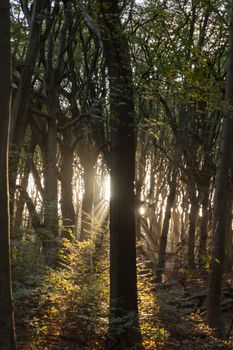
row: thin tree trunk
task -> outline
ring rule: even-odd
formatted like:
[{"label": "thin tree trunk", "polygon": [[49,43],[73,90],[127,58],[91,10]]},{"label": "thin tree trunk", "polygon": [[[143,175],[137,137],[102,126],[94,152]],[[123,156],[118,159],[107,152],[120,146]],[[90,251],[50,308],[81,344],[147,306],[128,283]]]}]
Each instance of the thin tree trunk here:
[{"label": "thin tree trunk", "polygon": [[[36,146],[37,143],[33,137],[30,142],[30,147],[29,145],[27,157],[25,162],[23,178],[20,185],[22,187],[27,190],[29,176],[31,169],[31,162]],[[15,233],[19,232],[21,226],[22,220],[22,216],[25,204],[24,198],[22,194],[23,193],[20,193],[19,198],[16,204],[16,212],[14,222],[14,231]],[[17,237],[19,237],[18,234]]]},{"label": "thin tree trunk", "polygon": [[209,287],[207,311],[208,325],[213,328],[217,337],[224,337],[224,326],[222,321],[221,306],[221,291],[224,262],[225,248],[225,241],[228,218],[230,214],[229,210],[226,210],[226,203],[228,203],[229,199],[232,171],[233,141],[233,118],[232,114],[233,98],[233,2],[231,5],[231,21],[229,33],[229,43],[228,66],[225,93],[225,100],[227,104],[223,124],[221,139],[220,153],[216,177],[216,185],[213,224],[213,244],[214,244],[212,256],[212,268],[209,281]]},{"label": "thin tree trunk", "polygon": [[98,155],[98,151],[92,138],[87,132],[86,134],[84,129],[83,133],[82,138],[79,143],[78,148],[78,153],[84,172],[83,176],[84,186],[84,190],[82,204],[81,225],[79,238],[81,242],[91,237],[92,230],[93,216],[93,206],[95,187],[95,166],[97,161]]},{"label": "thin tree trunk", "polygon": [[89,238],[91,234],[92,226],[93,212],[92,214],[93,209],[94,187],[95,171],[94,164],[92,163],[90,164],[85,164],[84,171],[84,193],[82,205],[81,231],[80,234],[80,241],[84,241],[85,239]]},{"label": "thin tree trunk", "polygon": [[171,216],[171,210],[173,206],[175,198],[176,193],[177,175],[177,166],[176,163],[173,167],[172,174],[169,186],[169,196],[168,194],[166,209],[163,223],[162,234],[161,234],[159,250],[158,260],[156,276],[156,282],[161,282],[162,280],[162,275],[164,271],[165,265],[166,251],[167,245],[167,241],[169,229],[170,220]]},{"label": "thin tree trunk", "polygon": [[188,264],[191,269],[195,269],[195,251],[196,225],[198,214],[199,207],[198,206],[198,198],[197,198],[195,185],[191,184],[189,185],[190,201],[191,207],[189,217],[189,221],[188,242]]},{"label": "thin tree trunk", "polygon": [[[137,169],[136,176],[136,238],[139,243],[141,239],[141,220],[142,216],[140,212],[141,207],[142,203],[141,204],[142,198],[142,189],[145,177],[146,165],[146,153],[147,149],[146,136],[145,132],[141,132],[139,136],[138,134],[137,150],[136,154],[138,159],[136,163],[136,171]],[[142,246],[143,245],[139,244],[139,251],[143,254]]]},{"label": "thin tree trunk", "polygon": [[63,137],[64,137],[63,143],[61,146],[61,204],[61,208],[63,224],[63,231],[62,236],[71,239],[70,231],[74,235],[75,227],[75,212],[73,204],[73,190],[72,186],[73,174],[73,168],[74,154],[73,149],[69,146],[70,140],[70,136],[64,133]]},{"label": "thin tree trunk", "polygon": [[233,199],[232,194],[232,190],[231,193],[228,203],[229,203],[229,207],[225,210],[229,210],[229,215],[228,220],[226,226],[226,230],[225,249],[225,259],[224,270],[226,273],[230,273],[232,271],[233,263],[233,239],[232,220],[232,204]]},{"label": "thin tree trunk", "polygon": [[58,209],[57,204],[58,198],[57,179],[56,156],[57,148],[56,150],[57,144],[57,136],[56,119],[53,119],[48,122],[47,148],[46,150],[47,154],[45,155],[46,159],[44,180],[45,184],[45,199],[44,203],[45,207],[45,217],[44,221],[46,228],[50,229],[54,234],[55,238],[58,234]]},{"label": "thin tree trunk", "polygon": [[[57,122],[58,114],[61,113],[59,103],[59,93],[58,91],[62,73],[64,68],[64,58],[66,38],[67,33],[70,22],[69,12],[65,11],[65,19],[59,33],[59,48],[57,53],[54,52],[54,46],[55,34],[53,30],[51,30],[48,36],[48,50],[46,72],[45,71],[44,81],[47,103],[48,113],[50,117],[48,121],[47,142],[47,147],[45,156],[46,162],[45,175],[45,219],[44,221],[46,228],[51,230],[56,238],[59,232],[58,223],[58,195],[57,172],[56,162],[57,148]],[[53,62],[56,56],[55,66]],[[52,21],[54,17],[50,17]]]},{"label": "thin tree trunk", "polygon": [[30,29],[29,40],[25,60],[22,69],[20,80],[15,99],[14,100],[12,111],[11,136],[11,142],[17,147],[19,147],[24,135],[24,127],[26,120],[29,102],[29,99],[31,84],[32,77],[36,63],[39,50],[40,39],[41,35],[41,31],[43,19],[43,12],[45,8],[47,1],[45,0],[35,0],[33,3],[33,10],[30,23]]},{"label": "thin tree trunk", "polygon": [[0,0],[0,84],[0,118],[1,122],[0,135],[0,350],[16,350],[12,298],[11,275],[10,252],[10,233],[9,198],[8,169],[9,128],[10,124],[11,74],[10,32],[10,5],[8,0]]},{"label": "thin tree trunk", "polygon": [[30,97],[30,93],[32,77],[37,59],[39,48],[43,18],[43,14],[47,1],[45,0],[35,0],[33,3],[33,8],[31,18],[29,40],[25,60],[22,69],[19,84],[12,108],[10,134],[10,146],[14,156],[10,159],[10,184],[11,202],[10,206],[12,219],[13,223],[14,196],[16,183],[18,165],[21,149],[28,123],[28,108]]},{"label": "thin tree trunk", "polygon": [[199,255],[199,266],[202,270],[203,268],[203,263],[205,262],[207,245],[208,231],[208,216],[209,196],[209,182],[208,182],[202,191],[202,217],[200,231],[200,236]]}]

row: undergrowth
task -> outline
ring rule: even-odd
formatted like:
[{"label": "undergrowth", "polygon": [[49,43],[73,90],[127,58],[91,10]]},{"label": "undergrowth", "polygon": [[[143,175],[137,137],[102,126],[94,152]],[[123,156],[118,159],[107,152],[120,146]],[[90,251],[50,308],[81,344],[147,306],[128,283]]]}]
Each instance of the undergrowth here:
[{"label": "undergrowth", "polygon": [[[53,270],[46,267],[41,256],[39,247],[35,240],[26,240],[13,245],[13,261],[14,295],[17,333],[19,350],[57,350],[61,349],[74,350],[103,350],[108,328],[109,282],[109,261],[107,245],[100,255],[91,241],[79,242],[74,239],[71,241],[63,240],[59,254],[59,268]],[[188,313],[178,308],[176,300],[182,297],[183,291],[177,283],[170,288],[163,285],[161,287],[153,285],[152,273],[145,266],[144,262],[138,261],[138,297],[140,322],[145,350],[159,350],[163,349],[170,350],[176,349],[191,350],[207,349],[212,350],[229,348],[227,344],[216,340],[206,326],[203,317],[198,313]]]}]

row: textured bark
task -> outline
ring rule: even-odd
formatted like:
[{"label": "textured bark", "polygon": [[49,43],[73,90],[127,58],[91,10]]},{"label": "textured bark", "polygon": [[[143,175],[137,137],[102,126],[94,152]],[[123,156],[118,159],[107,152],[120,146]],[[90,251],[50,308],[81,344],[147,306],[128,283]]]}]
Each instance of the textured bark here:
[{"label": "textured bark", "polygon": [[73,195],[72,197],[73,191],[72,185],[73,173],[73,169],[74,153],[72,147],[70,147],[70,135],[65,131],[63,135],[63,141],[61,147],[61,172],[60,170],[61,176],[61,208],[63,224],[63,231],[62,236],[71,239],[70,232],[74,233],[75,221],[75,213],[73,203]]},{"label": "textured bark", "polygon": [[[140,335],[138,321],[137,288],[136,267],[136,238],[135,215],[135,189],[134,185],[135,175],[135,153],[136,149],[134,121],[134,111],[133,90],[132,73],[130,65],[130,57],[127,39],[123,32],[120,21],[120,12],[118,6],[118,1],[103,0],[99,0],[99,20],[108,72],[110,91],[111,131],[110,151],[111,187],[110,210],[110,335],[113,339],[108,345],[108,349],[123,349],[132,348],[137,349],[141,348]],[[120,324],[115,323],[116,317]]]},{"label": "textured bark", "polygon": [[205,260],[206,255],[208,232],[208,215],[209,195],[209,183],[207,183],[205,187],[202,190],[202,217],[200,231],[200,236],[199,255],[199,265],[201,269],[203,268],[203,264]]},{"label": "textured bark", "polygon": [[93,164],[86,164],[84,168],[84,192],[82,206],[81,230],[80,235],[80,241],[84,241],[86,239],[90,237],[92,228],[92,221],[93,215],[92,211],[93,207],[94,187],[95,170],[94,166],[95,164],[91,163]]},{"label": "textured bark", "polygon": [[169,229],[171,214],[171,210],[173,206],[175,198],[176,193],[177,173],[177,167],[178,166],[174,165],[170,182],[169,187],[169,196],[168,194],[166,209],[163,223],[162,234],[161,234],[159,250],[158,260],[156,276],[156,282],[161,282],[162,280],[162,275],[164,271],[165,265],[165,264],[167,241]]},{"label": "textured bark", "polygon": [[[48,114],[49,116],[47,130],[47,141],[45,153],[45,194],[44,198],[45,212],[45,218],[44,223],[47,229],[50,229],[56,238],[58,235],[58,202],[57,169],[56,165],[57,161],[56,159],[57,151],[57,120],[61,113],[59,103],[59,86],[64,67],[64,57],[67,31],[70,23],[70,18],[68,9],[65,10],[65,18],[60,30],[57,34],[54,30],[55,23],[53,14],[50,18],[51,23],[53,26],[48,35],[48,52],[46,64],[46,70],[44,78],[44,84],[46,95]],[[58,52],[55,52],[55,47],[54,42],[58,33],[59,37]]]},{"label": "textured bark", "polygon": [[11,141],[15,146],[19,147],[24,135],[26,118],[28,109],[31,84],[32,77],[36,63],[39,50],[40,39],[41,35],[41,30],[43,18],[43,12],[45,8],[47,1],[45,0],[35,0],[33,6],[33,10],[30,23],[30,31],[28,45],[25,59],[16,96],[14,100],[12,111],[11,136]]},{"label": "textured bark", "polygon": [[233,265],[233,239],[232,220],[232,208],[233,200],[232,191],[233,187],[231,183],[231,192],[230,197],[228,203],[228,207],[229,208],[225,209],[229,211],[229,214],[226,226],[226,233],[225,246],[225,250],[224,269],[225,273],[231,273]]},{"label": "textured bark", "polygon": [[229,41],[228,67],[225,91],[225,99],[227,106],[226,106],[221,137],[221,145],[216,177],[216,185],[213,224],[213,239],[212,268],[209,281],[209,287],[207,311],[208,325],[213,328],[217,337],[224,337],[224,328],[222,320],[221,307],[221,290],[224,261],[225,249],[225,241],[228,218],[230,214],[226,207],[229,209],[228,203],[231,190],[232,165],[233,147],[233,119],[232,115],[233,97],[233,2],[231,6],[232,15],[231,19]]},{"label": "textured bark", "polygon": [[[16,211],[14,221],[13,223],[14,227],[14,237],[18,237],[17,238],[19,241],[22,237],[22,232],[20,232],[21,226],[22,224],[23,214],[25,203],[24,199],[21,193],[20,192],[18,200],[16,202]],[[29,161],[27,161],[24,168],[24,172],[22,180],[20,185],[24,188],[27,188],[30,171],[30,166]]]},{"label": "textured bark", "polygon": [[[32,137],[28,151],[28,152],[24,167],[24,172],[23,177],[21,183],[21,187],[25,188],[26,189],[28,185],[29,173],[30,175],[31,167],[31,162],[36,146],[36,140]],[[14,223],[14,232],[15,232],[19,231],[21,226],[22,220],[22,216],[24,208],[25,202],[22,193],[20,193],[19,198],[16,204],[16,211]],[[17,237],[19,238],[18,234]]]},{"label": "textured bark", "polygon": [[78,147],[78,153],[84,172],[83,176],[84,186],[84,191],[83,196],[82,207],[81,228],[79,237],[80,241],[84,241],[86,239],[90,238],[92,228],[93,214],[93,207],[95,184],[95,166],[97,161],[98,155],[98,151],[95,145],[95,143],[90,134],[84,130],[82,132],[82,137],[80,140]]},{"label": "textured bark", "polygon": [[13,309],[11,283],[10,245],[10,228],[9,205],[8,165],[9,130],[10,120],[11,79],[11,65],[10,42],[10,5],[8,0],[0,0],[0,84],[0,118],[1,122],[0,135],[0,350],[16,350],[15,339]]},{"label": "textured bark", "polygon": [[44,207],[45,205],[44,212],[44,221],[46,228],[52,230],[54,237],[58,236],[58,198],[57,175],[56,159],[57,145],[57,134],[56,119],[53,119],[48,122],[48,130],[46,150],[45,159],[44,187]]},{"label": "textured bark", "polygon": [[[143,203],[141,203],[141,197],[143,184],[145,179],[146,165],[146,157],[148,145],[148,142],[146,142],[146,134],[145,132],[141,132],[138,136],[137,149],[136,155],[137,159],[136,168],[136,238],[139,242],[141,238],[141,217],[140,208]],[[141,243],[140,245],[139,243],[139,251],[140,249],[142,254],[143,254],[142,247]]]},{"label": "textured bark", "polygon": [[196,189],[195,184],[191,183],[187,186],[189,186],[189,191],[190,201],[191,207],[189,216],[189,220],[188,241],[188,264],[191,269],[195,269],[195,247],[196,225],[198,214],[199,207],[198,206],[198,199],[196,193]]},{"label": "textured bark", "polygon": [[30,26],[29,40],[25,58],[21,73],[19,84],[12,108],[10,135],[11,156],[10,165],[10,191],[12,200],[11,201],[11,215],[13,220],[14,205],[13,200],[15,191],[17,172],[20,153],[24,138],[28,123],[28,110],[31,85],[32,78],[37,60],[41,35],[41,30],[43,19],[43,12],[47,3],[47,0],[35,0],[33,4],[33,9],[31,17]]}]

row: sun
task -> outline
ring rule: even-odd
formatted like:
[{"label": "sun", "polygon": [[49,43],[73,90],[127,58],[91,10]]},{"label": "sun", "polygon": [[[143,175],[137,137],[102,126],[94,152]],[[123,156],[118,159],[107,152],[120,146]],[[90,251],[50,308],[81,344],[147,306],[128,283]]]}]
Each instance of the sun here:
[{"label": "sun", "polygon": [[140,206],[139,208],[139,212],[140,216],[144,216],[145,215],[145,211],[146,211],[144,206]]}]

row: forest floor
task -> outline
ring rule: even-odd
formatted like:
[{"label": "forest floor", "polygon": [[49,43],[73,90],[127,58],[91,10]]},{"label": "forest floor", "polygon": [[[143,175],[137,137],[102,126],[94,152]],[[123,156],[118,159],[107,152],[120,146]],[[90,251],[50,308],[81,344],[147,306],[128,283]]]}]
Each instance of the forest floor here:
[{"label": "forest floor", "polygon": [[[88,254],[90,247],[84,245],[72,248],[72,253],[67,262],[63,267],[55,271],[47,269],[39,264],[18,266],[14,272],[14,294],[18,350],[101,350],[107,335],[108,323],[108,294],[109,286],[108,265],[106,257],[100,260],[94,270],[90,268]],[[233,322],[232,310],[224,312],[225,326],[228,338],[225,342],[217,340],[206,325],[205,320],[205,300],[206,282],[201,278],[190,273],[187,278],[187,273],[180,278],[171,275],[167,281],[158,285],[153,284],[152,274],[139,263],[139,279],[138,283],[139,297],[140,323],[144,342],[145,350],[208,350],[233,349],[233,334],[231,330]],[[228,287],[232,282],[228,279]]]},{"label": "forest floor", "polygon": [[[185,291],[182,285],[179,286],[179,281],[174,280],[166,285],[165,284],[155,292],[160,308],[159,318],[169,335],[161,349],[168,350],[198,350],[211,349],[215,350],[222,349],[233,349],[233,342],[229,334],[227,342],[221,341],[215,338],[206,324],[206,320],[205,301],[202,297],[206,290],[206,284],[202,279],[193,279],[186,284]],[[224,314],[224,316],[227,333],[232,325],[232,311]],[[191,299],[199,294],[200,298]]]}]

